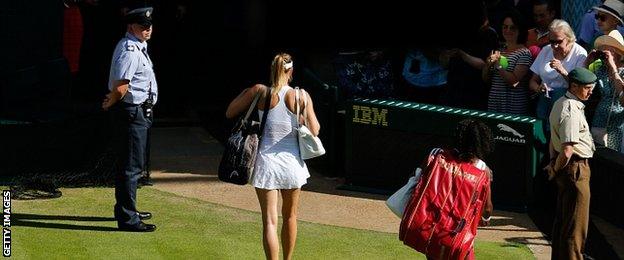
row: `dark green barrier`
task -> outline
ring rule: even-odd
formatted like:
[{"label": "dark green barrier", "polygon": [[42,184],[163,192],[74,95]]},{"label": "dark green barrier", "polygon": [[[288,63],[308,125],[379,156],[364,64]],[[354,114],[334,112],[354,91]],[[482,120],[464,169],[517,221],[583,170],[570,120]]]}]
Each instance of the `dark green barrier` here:
[{"label": "dark green barrier", "polygon": [[624,190],[621,185],[624,185],[624,154],[618,152],[607,148],[598,148],[592,160],[590,160],[591,172],[590,184],[591,186],[591,213],[597,215],[624,229],[624,207],[621,206],[624,201]]},{"label": "dark green barrier", "polygon": [[533,179],[538,172],[538,163],[542,158],[546,140],[544,135],[541,121],[531,117],[504,114],[398,101],[363,99],[354,99],[346,105],[346,166],[347,184],[345,188],[358,189],[390,194],[406,183],[408,176],[422,161],[432,148],[451,146],[456,125],[461,119],[472,118],[481,120],[492,129],[496,142],[494,154],[484,160],[494,172],[493,199],[497,208],[524,211],[532,200],[533,192]]}]

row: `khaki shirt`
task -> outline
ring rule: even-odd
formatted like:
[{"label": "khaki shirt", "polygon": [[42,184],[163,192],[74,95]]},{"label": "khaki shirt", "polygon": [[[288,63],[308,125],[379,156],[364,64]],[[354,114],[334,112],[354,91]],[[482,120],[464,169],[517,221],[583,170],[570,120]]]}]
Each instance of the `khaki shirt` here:
[{"label": "khaki shirt", "polygon": [[573,143],[573,152],[580,157],[585,158],[592,158],[595,147],[584,112],[585,105],[574,95],[568,91],[566,94],[555,102],[551,111],[549,118],[551,134],[551,140],[554,150],[560,153],[562,152],[562,143]]}]

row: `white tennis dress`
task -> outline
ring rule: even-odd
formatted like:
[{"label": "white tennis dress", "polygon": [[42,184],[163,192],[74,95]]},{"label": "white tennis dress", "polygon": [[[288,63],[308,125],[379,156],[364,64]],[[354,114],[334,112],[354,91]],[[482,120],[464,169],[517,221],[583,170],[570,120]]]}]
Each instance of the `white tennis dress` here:
[{"label": "white tennis dress", "polygon": [[[295,116],[287,107],[285,103],[285,93],[293,88],[285,86],[280,89],[278,94],[279,100],[276,106],[270,109],[265,127],[259,147],[253,174],[251,178],[250,184],[256,188],[269,189],[290,189],[301,188],[307,181],[310,176],[309,172],[305,163],[301,158],[298,145],[297,124]],[[261,119],[264,111],[258,110]]]}]

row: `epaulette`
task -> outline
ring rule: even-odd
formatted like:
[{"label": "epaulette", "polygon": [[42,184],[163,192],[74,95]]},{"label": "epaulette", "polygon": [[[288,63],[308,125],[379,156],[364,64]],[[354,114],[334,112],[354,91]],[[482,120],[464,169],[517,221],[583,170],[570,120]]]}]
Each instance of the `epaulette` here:
[{"label": "epaulette", "polygon": [[137,50],[137,48],[131,41],[127,40],[125,43],[126,46],[125,46],[126,51],[132,51],[132,52],[136,50]]}]

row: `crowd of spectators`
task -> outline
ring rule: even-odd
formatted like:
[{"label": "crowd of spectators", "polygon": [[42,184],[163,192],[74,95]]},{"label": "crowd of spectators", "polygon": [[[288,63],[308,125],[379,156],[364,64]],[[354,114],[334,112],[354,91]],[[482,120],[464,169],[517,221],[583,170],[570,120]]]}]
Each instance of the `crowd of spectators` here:
[{"label": "crowd of spectators", "polygon": [[[480,9],[480,26],[468,40],[456,45],[421,45],[400,51],[378,52],[362,52],[371,62],[352,62],[359,65],[349,67],[344,55],[339,55],[338,77],[340,86],[347,90],[344,95],[380,98],[388,98],[456,107],[537,117],[545,122],[544,131],[549,132],[548,118],[554,103],[568,91],[567,73],[578,67],[588,68],[598,75],[599,81],[588,102],[587,117],[591,123],[592,133],[597,144],[623,152],[624,109],[622,105],[622,86],[624,43],[622,39],[624,4],[618,0],[608,0],[591,7],[582,17],[578,17],[578,28],[573,28],[567,21],[560,18],[557,11],[560,7],[547,0],[519,1],[484,1]],[[607,35],[609,40],[596,42],[597,37]],[[356,72],[352,68],[359,68],[360,75]],[[386,57],[392,54],[401,57]]]}]

